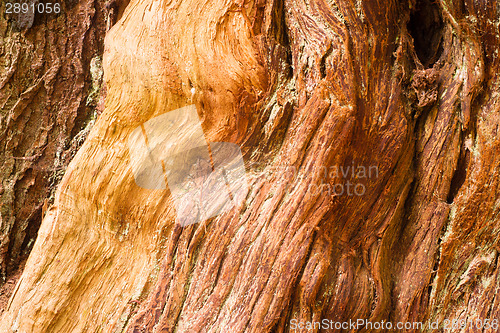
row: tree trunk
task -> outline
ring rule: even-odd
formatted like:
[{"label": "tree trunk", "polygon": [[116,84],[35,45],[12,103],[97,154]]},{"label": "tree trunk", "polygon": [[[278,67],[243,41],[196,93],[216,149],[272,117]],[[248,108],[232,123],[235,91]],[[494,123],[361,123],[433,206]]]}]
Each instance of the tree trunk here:
[{"label": "tree trunk", "polygon": [[[102,81],[102,59],[104,35],[118,13],[118,7],[105,7],[105,1],[76,1],[63,2],[37,1],[16,1],[29,5],[34,4],[35,11],[43,11],[48,2],[52,11],[57,13],[32,12],[16,14],[12,7],[13,1],[3,2],[0,7],[1,62],[0,83],[0,176],[2,180],[0,184],[0,287],[13,273],[16,268],[27,256],[32,247],[46,207],[53,203],[55,190],[69,162],[83,142],[99,112]],[[0,309],[3,308],[2,299],[6,290],[0,288]]]},{"label": "tree trunk", "polygon": [[[458,332],[496,332],[500,316],[498,250],[500,143],[499,47],[500,8],[495,0],[322,1],[185,1],[132,0],[116,25],[106,35],[103,65],[107,93],[105,109],[65,173],[41,226],[26,267],[0,323],[0,331],[41,332],[271,332],[318,331],[317,321],[322,323],[322,331],[363,332],[386,331],[413,332],[430,332],[445,328]],[[221,147],[240,147],[246,172],[238,175],[238,149],[231,151]],[[202,197],[190,195],[203,188]]]}]

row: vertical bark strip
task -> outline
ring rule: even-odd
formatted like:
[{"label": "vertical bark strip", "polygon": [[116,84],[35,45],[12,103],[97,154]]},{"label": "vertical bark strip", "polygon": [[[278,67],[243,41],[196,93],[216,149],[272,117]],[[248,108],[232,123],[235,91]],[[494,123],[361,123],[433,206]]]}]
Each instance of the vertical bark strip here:
[{"label": "vertical bark strip", "polygon": [[[498,67],[500,6],[493,0],[478,1],[382,0],[369,1],[283,0],[229,2],[224,0],[132,0],[118,22],[106,35],[103,65],[107,93],[105,109],[68,168],[42,224],[27,266],[0,324],[0,331],[56,332],[291,332],[291,322],[330,320],[340,322],[361,319],[398,322],[498,318],[498,208],[499,94]],[[149,190],[138,187],[131,172],[127,141],[133,130],[157,115],[195,103],[208,142],[231,142],[242,146],[250,189],[244,202],[230,211],[186,228],[175,224],[175,209],[169,190]],[[335,195],[337,184],[362,184],[363,193]]]},{"label": "vertical bark strip", "polygon": [[71,158],[82,143],[95,118],[102,78],[102,56],[106,17],[103,1],[84,1],[75,6],[71,0],[61,4],[60,14],[6,14],[7,2],[2,2],[0,17],[1,52],[0,93],[0,176],[2,180],[0,188],[0,285],[10,275],[23,256],[28,254],[36,237],[36,233],[41,222],[43,206],[53,203],[53,192]]}]

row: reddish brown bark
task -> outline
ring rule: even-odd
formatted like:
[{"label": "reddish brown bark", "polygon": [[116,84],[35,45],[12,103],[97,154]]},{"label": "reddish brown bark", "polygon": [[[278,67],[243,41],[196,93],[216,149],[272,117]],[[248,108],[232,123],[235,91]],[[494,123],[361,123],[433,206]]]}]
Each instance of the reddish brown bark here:
[{"label": "reddish brown bark", "polygon": [[[65,174],[54,203],[48,211],[18,288],[2,319],[1,329],[17,328],[29,332],[293,332],[292,322],[368,320],[375,322],[425,322],[423,328],[400,329],[407,332],[433,331],[428,322],[461,319],[469,321],[499,319],[497,292],[499,287],[498,254],[499,144],[499,8],[496,1],[322,1],[250,1],[230,4],[223,1],[174,1],[132,0],[121,19],[107,35],[104,62],[107,97],[105,110]],[[217,217],[185,227],[176,224],[176,212],[170,190],[149,190],[136,185],[126,141],[134,130],[152,118],[193,103],[199,111],[207,141],[238,143],[244,153],[249,191],[244,203]],[[333,193],[337,185],[362,184],[363,194]],[[477,332],[477,326],[466,325],[460,332]],[[340,331],[371,332],[368,327]],[[375,172],[363,178],[358,168]]]}]

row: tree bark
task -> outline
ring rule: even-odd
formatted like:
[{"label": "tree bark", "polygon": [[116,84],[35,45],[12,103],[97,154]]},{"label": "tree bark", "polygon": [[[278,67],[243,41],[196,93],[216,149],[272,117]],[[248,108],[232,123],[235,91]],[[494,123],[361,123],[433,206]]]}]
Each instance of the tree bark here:
[{"label": "tree bark", "polygon": [[0,17],[1,52],[0,95],[0,176],[2,180],[0,184],[0,288],[16,268],[27,256],[32,247],[45,210],[54,200],[55,187],[60,181],[69,162],[85,139],[99,112],[102,81],[102,57],[105,32],[116,18],[113,13],[119,9],[107,6],[104,1],[78,1],[63,2],[37,1],[17,1],[40,8],[48,3],[58,3],[58,13],[31,12],[16,14],[10,5],[14,1],[2,2]]},{"label": "tree bark", "polygon": [[[291,332],[297,323],[358,321],[410,323],[399,332],[436,332],[430,323],[446,324],[445,320],[465,320],[466,325],[453,331],[478,332],[486,321],[500,320],[498,250],[500,138],[499,51],[500,7],[495,0],[412,0],[358,1],[288,0],[239,2],[186,0],[182,1],[132,0],[116,25],[106,35],[103,65],[107,93],[105,109],[69,166],[43,221],[26,267],[0,323],[0,331],[49,332]],[[242,148],[248,192],[242,203],[214,217],[186,226],[180,225],[174,189],[149,189],[139,186],[134,171],[142,161],[132,158],[130,138],[151,120],[190,104],[197,108],[206,142],[230,142]],[[337,329],[343,332],[373,332],[367,325]],[[186,125],[175,134],[180,142],[195,131]],[[483,332],[496,332],[491,324]]]}]

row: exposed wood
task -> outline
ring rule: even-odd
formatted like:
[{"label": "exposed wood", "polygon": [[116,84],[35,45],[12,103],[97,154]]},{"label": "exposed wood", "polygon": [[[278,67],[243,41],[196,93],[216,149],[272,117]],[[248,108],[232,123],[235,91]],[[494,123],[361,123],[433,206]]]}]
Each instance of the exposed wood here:
[{"label": "exposed wood", "polygon": [[[105,96],[101,94],[102,78],[102,61],[103,45],[106,26],[114,23],[103,1],[69,1],[59,3],[61,12],[49,14],[29,11],[24,14],[6,13],[8,4],[14,4],[16,1],[1,2],[0,8],[0,179],[0,286],[10,276],[19,264],[30,252],[43,216],[43,207],[53,202],[55,189],[69,162],[83,142],[99,112],[99,99]],[[42,8],[47,1],[17,1]]]},{"label": "exposed wood", "polygon": [[[107,93],[105,109],[67,169],[45,217],[20,282],[0,322],[0,331],[58,332],[291,332],[293,322],[366,320],[400,322],[500,319],[498,258],[500,155],[499,7],[496,0],[472,1],[425,0],[343,1],[303,0],[266,1],[132,0],[116,25],[106,35],[103,65]],[[134,179],[128,147],[129,134],[151,119],[192,103],[197,107],[207,142],[233,142],[242,148],[250,191],[242,204],[216,217],[184,227],[176,224],[176,212],[170,190],[141,189]],[[477,332],[476,327],[468,326],[458,332]],[[405,332],[434,331],[427,326]],[[349,331],[372,332],[365,327]]]}]

